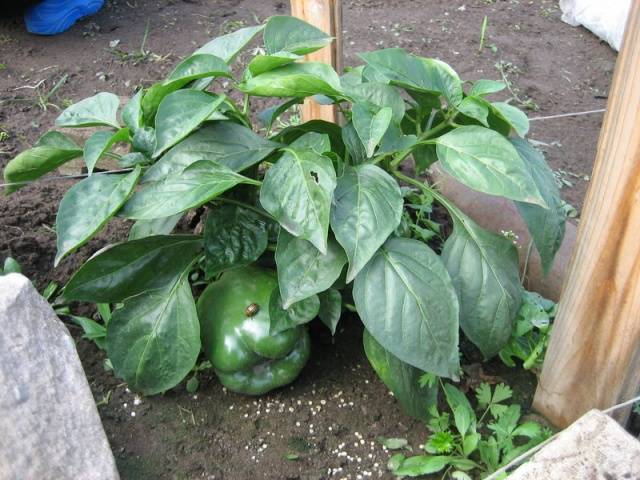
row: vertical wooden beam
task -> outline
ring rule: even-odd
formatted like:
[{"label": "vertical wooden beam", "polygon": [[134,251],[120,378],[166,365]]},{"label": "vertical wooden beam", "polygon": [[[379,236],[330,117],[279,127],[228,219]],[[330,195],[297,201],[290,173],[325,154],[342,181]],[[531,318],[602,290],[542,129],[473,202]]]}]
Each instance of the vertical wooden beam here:
[{"label": "vertical wooden beam", "polygon": [[[326,63],[332,65],[340,75],[342,71],[342,7],[341,0],[291,0],[291,14],[313,25],[335,38],[329,46],[305,56],[306,60]],[[321,119],[329,122],[338,123],[339,113],[336,107],[332,105],[320,105],[311,98],[307,98],[301,108],[301,118],[303,122],[315,119]]]},{"label": "vertical wooden beam", "polygon": [[[565,426],[592,408],[603,409],[636,396],[640,387],[640,1],[636,1],[631,8],[622,49],[618,58],[603,126],[600,135],[592,180],[585,203],[572,262],[565,282],[558,313],[533,406],[558,426]],[[628,409],[616,418],[623,423],[630,414]]]}]

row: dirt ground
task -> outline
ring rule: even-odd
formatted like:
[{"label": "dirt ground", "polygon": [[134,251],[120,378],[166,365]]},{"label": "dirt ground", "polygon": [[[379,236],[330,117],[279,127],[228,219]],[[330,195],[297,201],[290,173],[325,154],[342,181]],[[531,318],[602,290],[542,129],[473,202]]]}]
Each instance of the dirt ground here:
[{"label": "dirt ground", "polygon": [[[103,368],[104,355],[89,343],[78,338],[78,347],[123,479],[263,479],[388,478],[385,467],[389,454],[375,441],[378,436],[408,438],[414,448],[424,441],[425,427],[403,415],[368,365],[361,348],[361,326],[357,320],[347,318],[334,340],[320,325],[312,328],[314,355],[299,380],[290,387],[255,400],[225,392],[213,377],[205,376],[196,395],[187,393],[183,385],[162,396],[139,399]],[[107,0],[105,7],[64,34],[46,38],[27,35],[20,17],[0,18],[0,162],[1,167],[45,132],[64,105],[103,90],[129,96],[137,85],[148,85],[166,74],[176,62],[215,35],[263,20],[271,14],[288,14],[288,2],[269,0]],[[521,104],[531,106],[530,117],[604,108],[616,56],[614,52],[587,31],[562,24],[555,0],[344,0],[344,42],[346,66],[358,64],[357,52],[394,46],[449,62],[464,79],[507,77]],[[12,254],[41,289],[50,280],[64,282],[79,264],[104,244],[124,237],[126,224],[117,220],[72,258],[51,272],[56,243],[53,226],[57,205],[71,182],[48,181],[27,187],[12,196],[0,198],[0,258]],[[580,211],[589,180],[602,114],[533,122],[530,137],[540,143],[560,180],[564,182],[563,196]],[[535,379],[489,365],[486,372],[501,376],[515,388],[516,400],[528,404]],[[479,53],[480,29],[485,14],[488,20],[484,49]],[[139,54],[148,21],[147,55]],[[57,91],[49,93],[64,78]]]}]

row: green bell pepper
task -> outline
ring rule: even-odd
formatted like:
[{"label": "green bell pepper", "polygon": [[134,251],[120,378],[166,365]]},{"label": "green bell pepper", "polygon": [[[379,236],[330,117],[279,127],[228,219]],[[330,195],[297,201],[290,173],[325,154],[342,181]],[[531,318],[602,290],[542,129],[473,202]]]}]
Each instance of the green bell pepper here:
[{"label": "green bell pepper", "polygon": [[212,364],[222,384],[231,391],[252,395],[259,395],[292,382],[299,374],[308,360],[310,351],[310,338],[305,326],[298,326],[273,335],[269,334],[270,323],[269,304],[271,293],[278,286],[275,272],[253,267],[244,267],[226,272],[218,280],[207,287],[198,300],[198,315],[200,320],[202,340],[205,354]]}]

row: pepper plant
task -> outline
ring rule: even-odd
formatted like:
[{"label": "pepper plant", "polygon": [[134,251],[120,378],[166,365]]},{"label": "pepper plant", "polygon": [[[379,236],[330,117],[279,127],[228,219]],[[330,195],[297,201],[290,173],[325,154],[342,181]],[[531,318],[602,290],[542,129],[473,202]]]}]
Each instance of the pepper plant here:
[{"label": "pepper plant", "polygon": [[[55,121],[59,128],[98,127],[82,147],[55,129],[10,162],[3,172],[13,191],[77,157],[84,157],[89,176],[69,189],[61,201],[56,220],[57,244],[56,265],[92,238],[115,216],[133,220],[129,239],[97,253],[69,280],[64,292],[66,299],[111,304],[115,308],[106,327],[106,349],[116,374],[128,382],[131,388],[150,395],[176,386],[194,367],[210,325],[210,315],[196,308],[194,283],[222,281],[238,268],[275,268],[277,281],[270,295],[247,311],[246,318],[263,311],[270,329],[260,339],[300,329],[318,315],[334,332],[343,308],[354,306],[367,331],[369,357],[397,395],[412,398],[417,382],[402,381],[425,372],[455,380],[459,372],[459,329],[487,358],[495,355],[509,342],[521,300],[517,247],[508,238],[482,229],[424,177],[433,163],[471,189],[513,200],[527,225],[547,271],[563,238],[565,216],[553,176],[542,155],[525,140],[528,118],[511,104],[487,99],[504,88],[504,83],[487,79],[466,84],[447,63],[393,48],[361,54],[364,64],[339,75],[330,65],[304,61],[303,56],[327,45],[333,40],[318,29],[292,17],[274,16],[265,23],[216,38],[179,63],[167,78],[139,91],[122,107],[116,94],[100,93],[70,106]],[[343,126],[315,120],[276,131],[277,120],[312,95],[318,101],[335,105],[343,114]],[[241,50],[261,34],[264,44],[236,77],[229,67]],[[173,234],[181,217],[194,208],[203,219],[203,234]],[[102,173],[94,171],[101,157],[114,157],[126,173]],[[437,205],[446,209],[454,227],[448,236],[432,213]],[[250,105],[254,97],[277,98],[275,105],[255,116]],[[242,95],[223,93],[221,79]],[[247,292],[260,275],[245,275]],[[127,145],[127,154],[113,152],[115,144]],[[223,356],[239,353],[231,347]]]},{"label": "pepper plant", "polygon": [[[401,453],[393,454],[388,463],[389,470],[398,477],[419,477],[444,471],[442,479],[470,480],[474,478],[484,478],[550,437],[553,432],[533,421],[526,421],[522,418],[520,404],[505,404],[513,397],[511,388],[501,383],[492,388],[488,383],[481,383],[475,390],[476,401],[477,406],[475,410],[463,392],[449,383],[440,382],[449,412],[440,412],[434,404],[429,407],[431,417],[427,424],[430,434],[427,441],[420,447],[426,453],[407,457]],[[406,440],[394,439],[390,446],[402,448],[406,446]],[[435,385],[435,377],[427,380]],[[506,478],[506,473],[496,478]]]}]

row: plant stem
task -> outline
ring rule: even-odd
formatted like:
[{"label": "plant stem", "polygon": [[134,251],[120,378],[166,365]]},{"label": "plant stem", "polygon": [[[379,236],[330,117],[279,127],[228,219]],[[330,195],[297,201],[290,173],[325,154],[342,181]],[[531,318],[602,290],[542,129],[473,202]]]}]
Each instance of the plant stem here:
[{"label": "plant stem", "polygon": [[245,117],[247,116],[249,111],[250,105],[250,99],[249,94],[247,94],[245,93],[243,97],[243,107],[242,112]]},{"label": "plant stem", "polygon": [[419,138],[422,135],[423,131],[422,132],[423,111],[423,110],[418,103],[418,105],[416,111],[416,120],[415,124],[416,128],[416,134]]},{"label": "plant stem", "polygon": [[220,202],[240,206],[271,220],[275,220],[269,213],[261,209],[241,201],[229,198],[223,197],[219,197],[215,200]]},{"label": "plant stem", "polygon": [[140,49],[140,54],[142,57],[146,57],[147,53],[145,49],[147,40],[148,39],[150,23],[150,20],[147,20],[147,21],[142,41]]},{"label": "plant stem", "polygon": [[481,424],[486,415],[490,410],[490,407],[491,401],[488,407],[487,405],[487,407],[481,416],[476,423]]},{"label": "plant stem", "polygon": [[434,196],[437,200],[440,195],[436,191],[424,183],[419,181],[400,172],[396,170],[392,172],[397,178],[422,190]]},{"label": "plant stem", "polygon": [[118,160],[122,158],[120,155],[113,152],[105,152],[105,156]]},{"label": "plant stem", "polygon": [[393,170],[392,174],[402,181],[414,186],[431,195],[437,201],[448,210],[449,214],[464,225],[466,225],[466,216],[452,203],[443,195],[433,188],[428,185],[404,174],[397,170]]},{"label": "plant stem", "polygon": [[396,177],[405,182],[414,186],[428,193],[433,196],[435,200],[436,200],[448,209],[453,216],[460,217],[457,208],[445,197],[436,190],[428,185],[413,178],[403,174],[397,170],[392,172]]},{"label": "plant stem", "polygon": [[431,113],[427,122],[426,129],[429,130],[433,127],[432,126],[434,120],[437,113],[436,109],[435,111],[434,109]]},{"label": "plant stem", "polygon": [[521,284],[524,284],[526,277],[528,269],[531,252],[532,252],[533,240],[530,240],[529,244],[527,248],[527,251],[520,281]]},{"label": "plant stem", "polygon": [[[418,138],[418,143],[423,143],[427,140],[431,139],[447,127],[451,126],[455,115],[448,120],[444,121],[436,126],[422,133]],[[394,158],[390,163],[390,167],[393,171],[412,151],[411,149],[400,152]]]},{"label": "plant stem", "polygon": [[231,98],[225,96],[225,99],[224,103],[233,109],[247,128],[252,129],[251,120],[247,114],[242,110],[240,110]]}]

